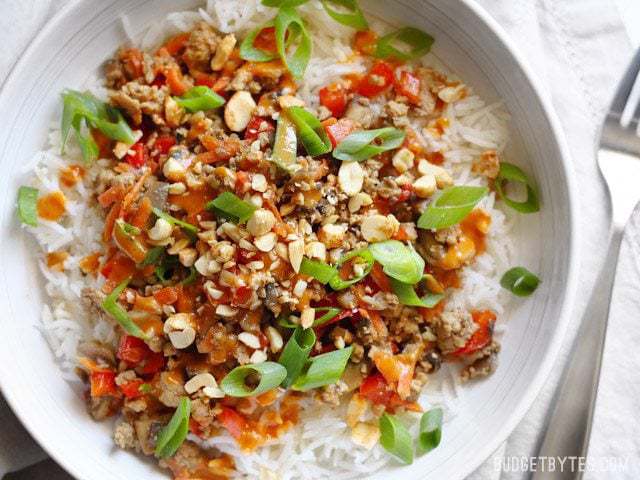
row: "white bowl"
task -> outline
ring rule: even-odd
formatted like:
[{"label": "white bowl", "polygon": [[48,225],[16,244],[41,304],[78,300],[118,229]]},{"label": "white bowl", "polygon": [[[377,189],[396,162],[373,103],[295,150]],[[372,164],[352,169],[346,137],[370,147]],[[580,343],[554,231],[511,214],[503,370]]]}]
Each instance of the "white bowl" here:
[{"label": "white bowl", "polygon": [[[463,396],[459,414],[446,427],[440,447],[408,467],[391,468],[375,478],[435,478],[460,479],[470,473],[503,442],[530,407],[549,372],[563,336],[574,289],[576,266],[576,196],[571,177],[568,156],[556,118],[536,79],[498,25],[471,0],[399,0],[360,1],[366,9],[395,23],[419,26],[436,37],[435,53],[481,94],[489,99],[502,98],[512,116],[513,144],[508,154],[526,167],[538,183],[542,200],[542,213],[521,219],[515,231],[518,247],[517,262],[539,273],[543,282],[532,299],[514,302],[497,370],[489,379],[469,385]],[[121,480],[133,478],[164,478],[151,463],[113,447],[109,426],[92,421],[86,413],[82,397],[61,378],[50,349],[37,329],[44,295],[31,245],[20,229],[14,211],[16,190],[25,176],[25,163],[45,144],[47,131],[64,87],[78,87],[125,39],[119,16],[125,13],[138,30],[169,12],[194,7],[196,0],[88,0],[71,2],[48,23],[22,57],[5,84],[0,97],[0,156],[3,174],[0,180],[0,216],[2,223],[2,245],[0,263],[0,304],[2,332],[0,339],[0,380],[4,395],[24,425],[53,458],[77,478],[85,480]]]}]

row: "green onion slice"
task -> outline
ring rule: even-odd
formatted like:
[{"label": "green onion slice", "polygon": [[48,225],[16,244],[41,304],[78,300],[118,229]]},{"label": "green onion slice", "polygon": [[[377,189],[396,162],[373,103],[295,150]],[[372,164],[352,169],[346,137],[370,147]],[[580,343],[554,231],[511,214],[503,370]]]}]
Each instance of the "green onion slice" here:
[{"label": "green onion slice", "polygon": [[[283,62],[291,73],[295,79],[301,79],[310,59],[312,51],[312,40],[301,18],[293,8],[287,6],[280,8],[279,12],[275,19],[275,34],[277,50]],[[288,52],[289,43],[294,46],[295,50],[290,55]],[[288,31],[290,39],[286,39]]]},{"label": "green onion slice", "polygon": [[427,453],[436,448],[440,443],[442,434],[443,412],[441,408],[434,408],[424,413],[420,422],[420,429],[418,439],[418,445],[417,449],[419,455]]},{"label": "green onion slice", "polygon": [[129,236],[133,236],[140,235],[141,231],[139,228],[132,225],[126,222],[121,219],[120,219],[116,221],[116,225],[121,229],[123,233]]},{"label": "green onion slice", "polygon": [[292,173],[299,169],[297,162],[297,138],[295,125],[287,115],[281,114],[278,118],[274,144],[271,160],[279,167],[287,172]]},{"label": "green onion slice", "polygon": [[377,129],[360,131],[352,133],[342,140],[336,147],[333,152],[333,156],[338,159],[345,161],[362,161],[384,152],[400,147],[402,144],[406,135],[405,131],[390,127]]},{"label": "green onion slice", "polygon": [[389,278],[394,293],[398,298],[401,304],[409,306],[431,308],[435,307],[445,296],[442,294],[430,293],[421,298],[417,294],[413,286],[399,281],[393,278]]},{"label": "green onion slice", "polygon": [[459,223],[472,211],[479,201],[487,195],[488,191],[487,187],[461,186],[453,186],[445,189],[430,203],[428,207],[422,214],[418,220],[417,227],[424,229],[443,229]]},{"label": "green onion slice", "polygon": [[25,186],[21,186],[18,190],[17,208],[18,216],[22,223],[28,225],[36,227],[38,223],[37,204],[37,200],[39,192],[36,188]]},{"label": "green onion slice", "polygon": [[196,86],[189,89],[182,97],[174,97],[174,100],[182,107],[190,113],[194,113],[200,111],[206,111],[214,109],[224,105],[225,99],[206,86]]},{"label": "green onion slice", "polygon": [[109,138],[128,144],[133,144],[135,140],[134,134],[119,110],[99,100],[89,93],[83,93],[72,90],[65,90],[62,95],[63,101],[63,111],[61,123],[61,153],[64,153],[65,146],[72,128],[74,130],[84,158],[87,162],[96,159],[99,153],[99,149],[89,130],[91,128],[97,128]]},{"label": "green onion slice", "polygon": [[425,265],[424,259],[412,248],[405,245],[401,242],[396,240],[390,240],[382,242],[374,243],[369,246],[369,250],[376,261],[382,265],[384,271],[388,276],[405,283],[413,285],[419,282],[423,276]]},{"label": "green onion slice", "polygon": [[[229,396],[240,397],[257,396],[276,387],[281,384],[287,375],[287,369],[282,365],[275,362],[266,361],[261,363],[240,366],[235,368],[227,374],[220,384],[221,389]],[[257,386],[251,388],[247,386],[246,381],[249,376],[255,376],[259,377]]]},{"label": "green onion slice", "polygon": [[145,258],[141,264],[141,266],[156,265],[162,258],[165,252],[165,247],[159,246],[158,247],[154,247],[148,250],[147,254]]},{"label": "green onion slice", "polygon": [[411,464],[413,461],[413,443],[410,435],[407,429],[396,416],[385,413],[380,417],[379,423],[380,435],[380,442],[384,449],[406,464]]},{"label": "green onion slice", "polygon": [[321,0],[322,5],[329,16],[339,23],[353,28],[359,31],[363,31],[368,29],[368,23],[358,5],[357,0]]},{"label": "green onion slice", "polygon": [[318,313],[325,312],[323,315],[315,319],[312,325],[314,327],[320,326],[334,318],[342,312],[341,308],[329,307],[315,307],[316,316]]},{"label": "green onion slice", "polygon": [[175,270],[180,264],[177,256],[171,255],[163,255],[159,263],[155,268],[154,272],[158,279],[162,284],[169,284]]},{"label": "green onion slice", "polygon": [[152,386],[148,383],[144,383],[140,385],[138,389],[139,391],[145,394],[148,394],[152,392]]},{"label": "green onion slice", "polygon": [[249,203],[242,200],[234,194],[230,192],[224,192],[205,205],[206,210],[214,212],[217,215],[237,224],[244,223],[250,219],[257,207]]},{"label": "green onion slice", "polygon": [[[496,189],[499,196],[508,206],[521,213],[531,213],[538,212],[540,208],[537,192],[531,184],[527,176],[518,166],[505,162],[501,162],[498,176],[495,183]],[[520,202],[508,198],[504,190],[504,184],[510,181],[520,183],[526,186],[527,194],[527,200]]]},{"label": "green onion slice", "polygon": [[253,45],[258,36],[264,29],[274,27],[275,23],[271,20],[263,25],[251,31],[245,38],[241,44],[240,49],[240,57],[245,60],[256,62],[264,62],[273,60],[278,57],[278,53],[270,53],[258,48]]},{"label": "green onion slice", "polygon": [[289,388],[298,377],[302,371],[306,363],[310,353],[316,341],[316,336],[312,328],[303,329],[299,325],[294,331],[284,348],[278,360],[279,363],[286,368],[287,373],[286,377],[282,382],[282,387]]},{"label": "green onion slice", "polygon": [[155,207],[153,207],[152,210],[155,215],[159,218],[163,219],[172,225],[176,225],[183,229],[187,233],[193,236],[193,235],[197,234],[198,230],[196,226],[184,221],[178,219]]},{"label": "green onion slice", "polygon": [[191,266],[190,268],[189,266],[189,274],[183,280],[178,283],[181,285],[190,285],[194,283],[197,277],[198,273],[195,267]]},{"label": "green onion slice", "polygon": [[526,297],[532,294],[537,288],[540,282],[539,278],[524,267],[514,267],[506,272],[502,277],[500,283],[502,287],[510,291],[514,294],[521,297]]},{"label": "green onion slice", "polygon": [[101,305],[102,309],[116,320],[128,334],[139,338],[145,340],[147,339],[147,335],[143,331],[129,316],[126,310],[119,304],[118,299],[120,295],[130,282],[131,278],[127,278],[118,285],[114,289],[104,300]]},{"label": "green onion slice", "polygon": [[[331,320],[341,313],[343,311],[339,308],[331,307],[316,307],[314,308],[316,315],[322,312],[326,312],[318,318],[315,319],[312,325],[312,328],[318,327]],[[281,314],[277,319],[277,323],[281,326],[286,328],[290,328],[294,329],[300,326],[289,319],[289,313],[285,314]]]},{"label": "green onion slice", "polygon": [[316,156],[331,152],[332,144],[325,130],[319,120],[312,114],[301,107],[296,106],[285,109],[286,114],[294,123],[300,139],[307,152],[310,156]]},{"label": "green onion slice", "polygon": [[326,353],[310,358],[304,370],[291,387],[295,390],[304,391],[336,383],[341,377],[346,367],[348,361],[354,348],[350,345],[349,347]]},{"label": "green onion slice", "polygon": [[309,0],[262,0],[262,5],[269,7],[281,8],[286,7],[295,7],[304,4]]},{"label": "green onion slice", "polygon": [[191,403],[189,397],[182,397],[172,417],[167,425],[159,432],[156,443],[155,455],[159,458],[166,458],[174,455],[186,438],[189,430],[189,423],[191,407]]},{"label": "green onion slice", "polygon": [[331,279],[336,276],[338,272],[336,268],[322,262],[303,257],[303,259],[300,268],[300,273],[310,276],[314,278],[324,285],[330,282]]},{"label": "green onion slice", "polygon": [[386,58],[393,57],[399,60],[406,61],[416,59],[423,56],[429,52],[434,42],[434,38],[430,35],[414,27],[405,27],[388,34],[379,39],[376,46],[375,56],[382,58]]},{"label": "green onion slice", "polygon": [[343,290],[360,281],[366,277],[371,271],[375,261],[373,256],[368,249],[362,249],[360,250],[352,251],[342,257],[336,266],[338,268],[346,262],[357,256],[365,261],[365,267],[361,275],[357,275],[349,280],[345,280],[341,278],[339,273],[334,276],[329,282],[330,287],[335,290]]}]

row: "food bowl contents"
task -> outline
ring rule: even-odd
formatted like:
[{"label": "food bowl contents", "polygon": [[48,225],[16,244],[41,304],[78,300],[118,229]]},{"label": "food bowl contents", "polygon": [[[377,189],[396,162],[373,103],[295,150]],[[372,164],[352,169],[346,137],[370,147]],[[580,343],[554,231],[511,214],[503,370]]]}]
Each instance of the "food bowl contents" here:
[{"label": "food bowl contents", "polygon": [[[500,204],[523,214],[540,209],[535,189],[521,169],[502,160],[507,139],[506,118],[499,104],[485,105],[470,87],[434,63],[431,35],[414,27],[391,28],[365,16],[353,0],[247,2],[247,8],[221,0],[205,11],[173,14],[183,31],[161,31],[157,45],[123,46],[105,64],[100,86],[62,92],[62,120],[29,185],[19,188],[18,215],[42,246],[41,264],[51,302],[43,314],[43,328],[65,373],[77,373],[85,386],[88,411],[97,420],[116,418],[114,437],[117,446],[154,457],[177,478],[220,479],[240,474],[250,478],[327,478],[338,472],[358,478],[393,462],[407,463],[439,446],[446,406],[432,403],[422,390],[443,366],[465,382],[491,374],[500,346],[493,333],[509,293],[530,296],[540,280],[525,268],[511,266],[508,222]],[[526,192],[516,199],[506,194],[516,183]]]}]

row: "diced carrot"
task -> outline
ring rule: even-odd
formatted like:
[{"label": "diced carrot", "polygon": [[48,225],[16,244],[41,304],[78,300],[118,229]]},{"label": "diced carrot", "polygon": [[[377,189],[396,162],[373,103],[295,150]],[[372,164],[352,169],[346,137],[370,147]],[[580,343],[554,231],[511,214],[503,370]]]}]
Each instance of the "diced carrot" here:
[{"label": "diced carrot", "polygon": [[126,398],[130,399],[134,399],[139,397],[143,395],[143,392],[139,390],[142,384],[143,386],[144,380],[140,379],[135,379],[120,385],[120,389]]},{"label": "diced carrot", "polygon": [[136,48],[129,48],[121,51],[120,55],[120,59],[123,63],[126,71],[130,79],[134,79],[144,76],[144,61],[142,52]]},{"label": "diced carrot", "polygon": [[123,199],[125,192],[124,188],[122,184],[116,184],[106,190],[98,196],[98,201],[101,207],[105,208],[111,205],[112,203],[120,201]]},{"label": "diced carrot", "polygon": [[238,439],[248,427],[248,423],[245,417],[244,417],[235,410],[231,408],[223,406],[217,417],[220,422],[223,426],[234,438]]}]

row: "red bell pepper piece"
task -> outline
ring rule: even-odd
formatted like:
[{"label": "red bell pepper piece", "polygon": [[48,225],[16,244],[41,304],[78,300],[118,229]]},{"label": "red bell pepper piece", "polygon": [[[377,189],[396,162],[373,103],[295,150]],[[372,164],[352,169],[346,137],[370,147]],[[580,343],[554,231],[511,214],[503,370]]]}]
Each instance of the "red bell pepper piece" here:
[{"label": "red bell pepper piece", "polygon": [[361,81],[357,88],[357,93],[367,97],[373,97],[378,95],[387,89],[391,85],[394,83],[394,71],[392,66],[387,62],[379,60],[375,62],[370,71]]},{"label": "red bell pepper piece", "polygon": [[319,92],[319,96],[320,104],[327,108],[331,112],[334,117],[339,118],[343,116],[347,105],[347,94],[344,88],[338,84],[334,83],[322,88]]}]

